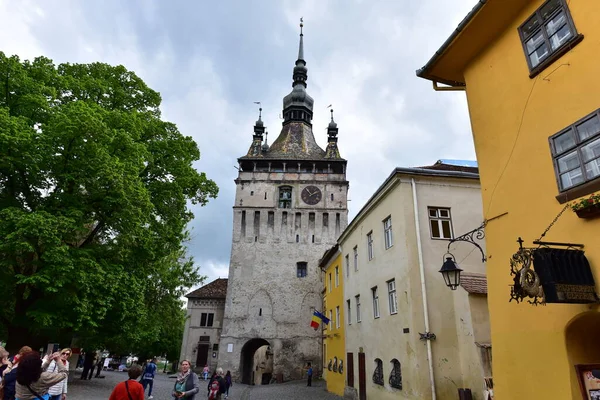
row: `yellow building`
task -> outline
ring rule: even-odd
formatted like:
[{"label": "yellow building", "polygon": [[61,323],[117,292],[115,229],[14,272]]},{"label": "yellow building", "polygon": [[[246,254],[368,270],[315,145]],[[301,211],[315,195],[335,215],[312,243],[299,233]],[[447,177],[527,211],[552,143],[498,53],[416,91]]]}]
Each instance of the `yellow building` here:
[{"label": "yellow building", "polygon": [[327,383],[327,390],[343,397],[345,385],[345,347],[344,298],[342,264],[342,260],[338,245],[336,245],[325,253],[319,264],[323,274],[324,289],[323,292],[323,313],[330,319],[330,323],[323,329],[323,376]]},{"label": "yellow building", "polygon": [[[529,399],[600,399],[599,366],[590,366],[600,363],[600,317],[594,278],[600,273],[599,221],[600,196],[584,201],[600,189],[600,81],[598,77],[600,54],[600,2],[593,0],[481,0],[425,66],[417,72],[418,76],[433,81],[436,89],[466,91],[481,179],[484,215],[489,221],[486,227],[488,294],[492,333],[495,400]],[[584,257],[578,247],[566,247],[564,243],[583,245]],[[534,306],[528,302],[545,301],[547,306]],[[539,239],[547,243],[540,246],[533,242]],[[520,251],[519,238],[523,239],[524,249]],[[576,213],[569,205],[580,208]]]}]

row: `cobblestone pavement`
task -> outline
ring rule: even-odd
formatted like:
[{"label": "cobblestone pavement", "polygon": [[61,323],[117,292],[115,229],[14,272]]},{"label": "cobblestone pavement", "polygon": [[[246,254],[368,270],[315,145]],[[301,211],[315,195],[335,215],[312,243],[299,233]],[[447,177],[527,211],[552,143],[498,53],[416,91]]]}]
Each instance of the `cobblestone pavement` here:
[{"label": "cobblestone pavement", "polygon": [[260,386],[247,387],[242,395],[241,400],[340,400],[342,398],[326,391],[326,386],[324,381],[313,381],[313,386],[309,387],[306,386],[306,381],[295,381],[286,383]]},{"label": "cobblestone pavement", "polygon": [[[229,400],[338,400],[342,398],[326,392],[324,381],[314,381],[312,387],[306,387],[305,381],[297,381],[288,383],[259,386],[248,386],[240,384],[234,384],[230,391]],[[68,400],[107,400],[116,384],[127,379],[127,374],[123,372],[114,372],[106,371],[102,373],[105,379],[80,380],[81,369],[70,374]],[[175,381],[167,374],[159,373],[155,379],[153,391],[154,400],[172,400],[171,393]],[[196,396],[196,400],[206,400],[203,390]],[[201,388],[205,386],[201,379]]]}]

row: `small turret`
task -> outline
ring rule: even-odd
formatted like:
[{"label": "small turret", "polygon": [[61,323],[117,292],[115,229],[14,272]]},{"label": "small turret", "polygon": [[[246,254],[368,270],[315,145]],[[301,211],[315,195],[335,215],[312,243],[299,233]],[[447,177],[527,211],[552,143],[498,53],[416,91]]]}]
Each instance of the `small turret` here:
[{"label": "small turret", "polygon": [[329,124],[327,129],[328,135],[328,144],[326,150],[325,158],[330,159],[337,159],[341,158],[337,145],[338,137],[337,139],[338,129],[337,124],[334,120],[333,113],[333,109],[331,109],[331,120]]}]

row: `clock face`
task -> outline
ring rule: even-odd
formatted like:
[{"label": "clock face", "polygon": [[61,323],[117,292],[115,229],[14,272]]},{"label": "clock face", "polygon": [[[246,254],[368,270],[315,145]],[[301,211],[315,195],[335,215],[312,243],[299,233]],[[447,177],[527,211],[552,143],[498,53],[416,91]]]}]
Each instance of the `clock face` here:
[{"label": "clock face", "polygon": [[320,189],[318,187],[314,186],[308,186],[303,189],[303,190],[301,194],[301,197],[304,202],[309,205],[315,205],[321,201],[322,197],[322,193]]}]

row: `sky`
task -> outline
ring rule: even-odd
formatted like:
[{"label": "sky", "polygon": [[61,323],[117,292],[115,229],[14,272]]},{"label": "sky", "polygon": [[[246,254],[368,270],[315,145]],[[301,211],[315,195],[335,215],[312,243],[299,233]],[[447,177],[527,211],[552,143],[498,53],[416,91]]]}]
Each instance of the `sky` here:
[{"label": "sky", "polygon": [[416,78],[415,70],[423,66],[457,26],[475,4],[476,0],[431,0],[409,1],[387,0],[222,0],[215,2],[192,0],[44,0],[0,0],[0,51],[26,59],[44,55],[56,62],[121,64],[138,75],[152,88],[161,93],[163,119],[174,122],[182,133],[195,139],[202,154],[195,167],[217,183],[220,189],[219,197],[204,207],[193,207],[195,218],[190,224],[191,239],[186,245],[207,282],[228,275],[237,159],[248,151],[258,113],[256,100],[262,103],[264,120],[271,144],[281,129],[282,98],[291,91],[292,71],[298,52],[299,18],[304,18],[304,51],[308,72],[308,93],[315,99],[313,129],[317,142],[325,149],[330,103],[339,129],[339,147],[342,157],[348,160],[349,212],[351,220],[396,166],[407,167],[430,165],[439,159],[475,159],[465,94],[461,92],[434,92],[431,82]]}]

